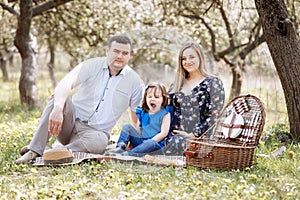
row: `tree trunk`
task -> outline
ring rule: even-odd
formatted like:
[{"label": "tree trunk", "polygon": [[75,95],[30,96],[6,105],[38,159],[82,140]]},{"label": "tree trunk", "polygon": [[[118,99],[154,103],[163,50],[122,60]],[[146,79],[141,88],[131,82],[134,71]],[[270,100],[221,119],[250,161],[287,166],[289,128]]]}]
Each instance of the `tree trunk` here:
[{"label": "tree trunk", "polygon": [[0,67],[2,72],[2,76],[3,82],[5,82],[9,81],[9,77],[7,68],[8,56],[9,56],[5,50],[4,51],[0,51]]},{"label": "tree trunk", "polygon": [[7,67],[7,60],[4,60],[2,57],[2,60],[0,55],[0,67],[2,72],[2,76],[3,82],[5,82],[9,81],[9,79]]},{"label": "tree trunk", "polygon": [[30,35],[30,29],[32,17],[32,0],[20,0],[20,15],[18,18],[18,25],[14,42],[21,56],[22,61],[21,78],[20,76],[19,87],[20,97],[21,103],[23,103],[33,107],[40,107],[40,103],[38,95],[36,82],[37,76],[37,71],[36,58],[34,50],[32,47],[32,39]]},{"label": "tree trunk", "polygon": [[290,128],[290,132],[294,140],[300,142],[300,69],[300,45],[298,37],[291,21],[289,18],[286,6],[283,0],[255,0],[257,10],[262,21],[264,35],[280,79],[283,89],[287,106]]},{"label": "tree trunk", "polygon": [[48,66],[49,72],[50,77],[52,82],[53,88],[55,88],[57,84],[57,81],[54,73],[55,65],[55,46],[52,42],[50,38],[48,41],[48,45],[50,52],[50,60],[47,66]]},{"label": "tree trunk", "polygon": [[229,98],[230,100],[239,95],[240,95],[241,91],[242,83],[241,71],[238,68],[238,66],[231,66],[232,76],[232,81],[230,94]]}]

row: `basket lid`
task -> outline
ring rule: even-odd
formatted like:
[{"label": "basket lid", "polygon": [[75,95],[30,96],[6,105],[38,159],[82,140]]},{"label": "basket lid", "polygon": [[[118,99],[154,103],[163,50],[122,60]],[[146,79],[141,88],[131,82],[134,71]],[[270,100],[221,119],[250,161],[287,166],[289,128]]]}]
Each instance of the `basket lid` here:
[{"label": "basket lid", "polygon": [[[215,126],[214,130],[211,137],[229,144],[247,146],[257,146],[262,133],[265,122],[266,115],[263,102],[257,97],[249,94],[237,96],[233,99],[226,105],[221,113],[219,118]],[[240,117],[238,115],[242,116],[244,123],[239,123],[238,121]],[[228,124],[231,120],[233,123]],[[235,119],[231,118],[235,115]],[[229,135],[229,130],[231,131]],[[229,128],[233,128],[230,130]]]}]

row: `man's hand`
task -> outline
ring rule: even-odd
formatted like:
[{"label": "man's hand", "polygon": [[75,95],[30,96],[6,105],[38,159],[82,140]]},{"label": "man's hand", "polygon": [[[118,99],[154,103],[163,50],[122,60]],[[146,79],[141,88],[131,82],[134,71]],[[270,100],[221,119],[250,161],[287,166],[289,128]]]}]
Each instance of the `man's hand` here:
[{"label": "man's hand", "polygon": [[48,130],[51,136],[58,136],[62,128],[63,116],[63,108],[62,108],[59,106],[54,106],[54,107],[51,113],[50,112],[49,121]]}]

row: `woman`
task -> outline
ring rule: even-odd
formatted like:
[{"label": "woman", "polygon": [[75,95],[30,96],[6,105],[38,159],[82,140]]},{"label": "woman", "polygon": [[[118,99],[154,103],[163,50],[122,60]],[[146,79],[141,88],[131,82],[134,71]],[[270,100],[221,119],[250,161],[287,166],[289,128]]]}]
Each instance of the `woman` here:
[{"label": "woman", "polygon": [[223,107],[225,94],[222,81],[218,78],[212,76],[205,72],[205,62],[204,55],[199,45],[195,43],[189,43],[182,47],[179,54],[177,73],[169,92],[170,104],[174,109],[174,117],[172,125],[173,133],[165,150],[165,154],[179,155],[183,155],[186,145],[186,138],[198,138],[204,134],[217,119]]}]

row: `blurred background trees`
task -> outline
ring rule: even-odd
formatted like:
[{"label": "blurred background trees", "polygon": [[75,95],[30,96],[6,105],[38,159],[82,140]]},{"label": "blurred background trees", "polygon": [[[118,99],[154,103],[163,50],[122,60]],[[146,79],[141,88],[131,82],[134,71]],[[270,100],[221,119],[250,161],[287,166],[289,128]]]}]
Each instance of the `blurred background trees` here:
[{"label": "blurred background trees", "polygon": [[[126,0],[122,1],[112,0],[95,1],[63,0],[54,1],[48,0],[0,0],[0,7],[0,63],[3,82],[10,80],[10,68],[20,69],[19,93],[21,102],[30,106],[39,107],[40,101],[36,85],[38,75],[42,69],[48,69],[50,79],[54,88],[58,80],[56,72],[67,71],[86,58],[104,55],[107,38],[112,34],[121,33],[126,33],[133,39],[134,49],[130,63],[142,76],[145,82],[156,80],[162,80],[170,84],[176,67],[179,48],[185,43],[192,40],[202,45],[206,54],[208,71],[227,80],[227,98],[230,99],[244,91],[245,84],[251,87],[254,82],[245,82],[247,76],[254,76],[264,74],[270,74],[277,77],[277,72],[272,70],[273,63],[265,41],[262,23],[255,5],[255,1],[235,0],[211,0],[207,1],[197,0]],[[286,0],[287,11],[296,33],[299,38],[299,20],[300,2],[295,0]],[[20,62],[15,62],[19,58]]]}]

